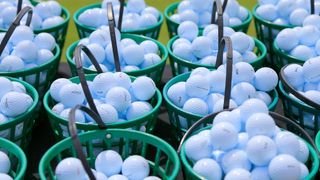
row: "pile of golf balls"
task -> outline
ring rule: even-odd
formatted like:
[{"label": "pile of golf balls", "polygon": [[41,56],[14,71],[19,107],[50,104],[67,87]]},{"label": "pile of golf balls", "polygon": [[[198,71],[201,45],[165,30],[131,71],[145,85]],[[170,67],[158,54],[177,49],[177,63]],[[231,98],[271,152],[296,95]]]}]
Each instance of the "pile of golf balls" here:
[{"label": "pile of golf balls", "polygon": [[[225,89],[226,77],[226,65],[221,65],[217,70],[211,71],[205,68],[200,67],[193,70],[186,82],[179,82],[171,86],[168,90],[167,94],[171,102],[178,107],[189,113],[190,113],[202,116],[221,111],[223,108]],[[268,92],[272,91],[276,86],[278,82],[278,77],[276,72],[270,68],[265,67],[260,69],[255,72],[253,68],[250,64],[243,62],[239,62],[234,65],[233,70],[233,77],[230,104],[230,108],[235,108],[243,104],[246,100],[254,98],[260,99],[266,106],[271,105],[272,99]],[[186,121],[184,118],[180,118],[180,122],[182,126],[186,126]]]},{"label": "pile of golf balls", "polygon": [[[43,2],[38,3],[37,5],[33,6],[29,0],[23,0],[23,3],[22,8],[26,6],[30,6],[33,10],[33,14],[31,23],[31,27],[36,30],[47,29],[61,24],[65,21],[63,17],[61,17],[62,12],[62,8],[60,4],[56,1],[51,0]],[[4,29],[8,29],[11,24],[14,20],[17,14],[17,0],[2,0],[0,3],[0,7],[1,11],[0,16],[0,28]],[[25,24],[27,15],[23,19],[21,24]]]},{"label": "pile of golf balls", "polygon": [[[272,23],[280,25],[285,25],[302,26],[303,24],[304,19],[309,15],[310,15],[310,1],[308,0],[258,0],[259,4],[259,5],[256,10],[257,15],[261,18]],[[319,0],[315,0],[315,14],[319,14],[320,10],[320,2]]]},{"label": "pile of golf balls", "polygon": [[[51,34],[47,33],[34,34],[31,28],[25,25],[21,25],[16,28],[4,50],[0,57],[0,72],[12,72],[21,71],[34,68],[42,65],[52,61],[54,56],[53,51],[56,46],[56,42],[54,37]],[[31,75],[26,77],[26,81],[30,83],[30,84],[34,84],[36,79],[36,75]],[[46,77],[46,72],[42,72],[40,75],[40,81],[43,82]],[[0,41],[4,38],[5,33],[0,33]]]},{"label": "pile of golf balls", "polygon": [[[136,78],[132,83],[130,78],[127,74],[120,72],[112,73],[108,72],[97,75],[92,81],[87,81],[90,91],[99,114],[104,123],[110,123],[123,122],[139,118],[151,112],[153,108],[151,104],[148,101],[156,94],[156,86],[151,78],[143,76]],[[52,109],[53,112],[68,120],[70,110],[77,105],[84,105],[88,106],[83,90],[80,84],[72,83],[69,79],[60,78],[53,82],[50,88],[50,95],[57,103]],[[89,115],[85,114],[80,111],[76,111],[76,121],[80,123],[95,123]]]},{"label": "pile of golf balls", "polygon": [[[121,67],[121,71],[129,72],[147,68],[157,64],[161,62],[162,60],[159,54],[159,49],[158,45],[154,42],[150,40],[145,40],[139,44],[132,39],[128,38],[120,39],[120,32],[116,28],[116,34],[118,50]],[[86,45],[98,62],[101,68],[104,72],[115,71],[115,65],[110,34],[109,30],[109,26],[103,26],[91,33],[89,37],[81,40],[78,44]],[[86,54],[82,52],[82,61],[84,67],[92,70],[96,70],[92,63]]]},{"label": "pile of golf balls", "polygon": [[22,84],[18,82],[12,81],[4,77],[0,77],[0,117],[1,123],[3,123],[10,120],[11,119],[15,118],[24,113],[30,108],[33,103],[33,100],[31,96],[27,94],[26,89]]},{"label": "pile of golf balls", "polygon": [[[97,180],[143,180],[160,180],[160,178],[153,176],[149,176],[150,172],[149,162],[144,157],[137,155],[132,155],[123,160],[121,156],[118,152],[111,150],[106,150],[99,153],[95,161],[95,169],[92,169],[92,171]],[[88,179],[88,175],[86,173],[80,160],[74,157],[70,157],[62,160],[57,166],[55,170],[55,173],[57,180],[82,179]]]},{"label": "pile of golf balls", "polygon": [[[172,15],[170,18],[173,21],[177,23],[181,23],[187,21],[191,21],[198,25],[198,26],[203,28],[211,23],[213,4],[214,1],[210,0],[184,0],[179,3],[177,10],[177,13]],[[249,11],[244,7],[239,4],[237,0],[229,0],[227,4],[226,8],[223,14],[224,24],[224,26],[235,26],[240,25],[247,19],[249,15]]]},{"label": "pile of golf balls", "polygon": [[2,151],[0,151],[0,179],[7,180],[13,180],[13,178],[9,176],[11,165],[10,159],[9,158],[7,154]]},{"label": "pile of golf balls", "polygon": [[[291,64],[287,66],[284,70],[284,77],[287,82],[298,92],[316,103],[320,104],[320,74],[319,70],[320,66],[320,57],[316,57],[310,59],[305,62],[302,66],[298,64]],[[304,113],[305,119],[304,117],[304,122],[312,127],[314,126],[314,121],[315,119],[314,114]],[[299,112],[298,109],[294,108],[292,112],[299,116]],[[292,98],[296,98],[293,94],[289,94]],[[301,100],[296,99],[299,101]]]},{"label": "pile of golf balls", "polygon": [[[4,123],[7,123],[28,111],[31,107],[33,103],[33,100],[31,96],[27,94],[26,88],[25,88],[23,84],[20,83],[15,81],[11,81],[8,79],[4,77],[0,77],[0,125]],[[22,132],[24,126],[23,122],[15,126],[15,136],[19,136],[23,133]],[[8,130],[2,130],[0,133],[0,137],[7,138],[9,138],[11,129],[6,129]]]},{"label": "pile of golf balls", "polygon": [[305,61],[309,59],[320,55],[320,15],[310,15],[305,18],[303,22],[303,27],[288,28],[280,31],[275,40],[278,47],[286,53],[298,59]]},{"label": "pile of golf balls", "polygon": [[[160,16],[160,12],[156,8],[149,6],[147,6],[144,0],[128,0],[123,12],[122,29],[124,31],[131,31],[145,29],[149,27],[153,26],[157,24]],[[119,0],[103,0],[101,8],[94,8],[86,10],[78,17],[79,22],[84,25],[92,27],[97,28],[104,25],[108,25],[107,12],[107,3],[112,2],[115,19],[116,25],[118,22],[120,10],[120,4]],[[93,22],[92,19],[96,19]]]},{"label": "pile of golf balls", "polygon": [[[194,22],[190,21],[185,21],[179,25],[178,29],[178,33],[179,39],[175,40],[171,48],[174,55],[182,59],[193,63],[205,65],[215,66],[216,61],[217,57],[219,41],[218,38],[218,26],[213,24],[206,27],[203,32],[203,36],[198,36],[199,31],[197,26]],[[241,62],[246,62],[251,63],[257,59],[257,55],[254,53],[255,43],[254,39],[242,32],[236,32],[232,29],[228,27],[224,27],[224,36],[228,36],[231,38],[233,47],[233,59],[234,63]],[[224,62],[226,58],[226,52],[224,52]]]},{"label": "pile of golf balls", "polygon": [[246,179],[258,180],[263,179],[272,179],[276,180],[289,179],[303,179],[309,174],[309,170],[305,164],[309,158],[309,150],[306,142],[296,135],[288,131],[282,131],[275,123],[274,119],[269,115],[267,106],[260,99],[251,99],[246,101],[238,108],[232,111],[225,111],[218,114],[214,119],[211,129],[204,130],[197,134],[190,137],[185,143],[185,151],[186,155],[193,165],[194,172],[207,179],[223,179],[227,180]]}]

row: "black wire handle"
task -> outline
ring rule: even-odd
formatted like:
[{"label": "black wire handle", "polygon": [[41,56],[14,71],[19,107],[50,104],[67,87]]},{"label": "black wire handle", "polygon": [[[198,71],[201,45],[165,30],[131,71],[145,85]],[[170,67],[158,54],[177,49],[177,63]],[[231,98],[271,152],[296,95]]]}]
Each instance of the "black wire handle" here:
[{"label": "black wire handle", "polygon": [[280,74],[280,79],[283,85],[289,93],[293,94],[294,96],[303,102],[312,107],[318,110],[320,110],[320,104],[317,103],[306,97],[295,90],[287,81],[284,74],[284,71],[287,66],[290,66],[288,65],[284,66],[281,70],[279,76]]},{"label": "black wire handle", "polygon": [[28,13],[26,24],[28,26],[30,26],[32,18],[33,11],[31,7],[27,6],[21,10],[15,18],[13,22],[11,24],[2,40],[0,44],[0,56],[1,56],[10,38],[14,32],[17,26],[19,26],[21,21],[24,16],[24,15]]},{"label": "black wire handle", "polygon": [[23,0],[18,0],[17,9],[17,13],[15,14],[19,15],[18,14],[21,10],[22,8]]},{"label": "black wire handle", "polygon": [[109,27],[111,39],[113,53],[115,64],[116,72],[120,72],[121,70],[119,56],[118,48],[117,43],[115,29],[115,21],[114,17],[113,6],[111,2],[107,3],[107,12]]},{"label": "black wire handle", "polygon": [[224,98],[224,102],[223,109],[228,109],[229,107],[231,96],[232,80],[233,62],[233,51],[232,42],[230,37],[223,37],[219,44],[220,44],[221,48],[218,51],[216,64],[216,68],[218,68],[221,64],[222,66],[223,58],[223,52],[225,48],[226,45],[227,47],[227,60],[226,64],[227,64],[226,74],[225,93]]},{"label": "black wire handle", "polygon": [[83,66],[81,58],[81,51],[85,52],[100,74],[102,71],[99,65],[97,66],[94,64],[98,64],[95,58],[91,52],[87,47],[83,45],[78,45],[80,46],[77,46],[74,53],[76,66],[77,70],[77,73],[80,80],[80,83],[81,85],[87,101],[91,110],[98,114],[98,118],[96,120],[97,123],[99,128],[101,129],[105,129],[105,125],[98,113],[97,109],[90,91],[86,80],[84,71],[83,70]]},{"label": "black wire handle", "polygon": [[118,29],[121,33],[122,28],[122,24],[123,16],[125,1],[124,3],[125,0],[119,0],[120,2],[120,9],[119,14],[118,25]]},{"label": "black wire handle", "polygon": [[[273,119],[275,119],[276,124],[278,124],[280,120],[280,122],[288,124],[295,127],[296,128],[301,132],[304,137],[313,147],[315,149],[318,156],[320,159],[319,155],[320,156],[319,152],[313,140],[308,133],[295,122],[279,114],[270,111],[269,114]],[[182,146],[188,137],[192,134],[195,129],[205,122],[206,122],[213,119],[220,113],[226,111],[230,111],[233,109],[226,109],[219,112],[208,115],[204,117],[199,120],[194,124],[190,127],[181,140],[177,151],[178,153],[178,155],[181,151]]]},{"label": "black wire handle", "polygon": [[310,0],[311,12],[311,14],[315,14],[315,1],[314,0]]},{"label": "black wire handle", "polygon": [[[218,42],[219,42],[218,46],[218,50],[221,49],[221,43],[220,43],[224,35],[224,32],[223,27],[224,29],[223,15],[224,9],[228,1],[229,0],[225,0],[223,5],[222,5],[220,0],[214,0],[211,23],[214,24],[216,23],[218,27]],[[218,17],[217,18],[217,22],[215,19],[215,15],[217,12]]]},{"label": "black wire handle", "polygon": [[211,24],[215,24],[216,20],[215,17],[217,12],[219,18],[219,13],[222,17],[223,15],[223,14],[227,5],[228,1],[229,0],[224,0],[223,4],[222,5],[221,0],[214,0],[213,6],[212,9],[211,20]]},{"label": "black wire handle", "polygon": [[[204,122],[214,118],[215,116],[221,112],[225,111],[230,110],[229,107],[231,96],[231,87],[232,79],[233,59],[233,55],[232,42],[230,38],[228,37],[223,37],[222,41],[219,43],[221,43],[223,48],[221,49],[225,49],[224,48],[227,43],[227,50],[228,48],[227,55],[227,62],[226,79],[225,92],[224,99],[223,110],[222,111],[210,114],[200,119],[191,126],[187,131],[181,140],[179,147],[177,152],[179,153],[181,149],[181,147],[183,143],[186,139],[194,130],[196,128]],[[222,64],[222,55],[219,56],[219,51],[221,55],[223,52],[224,51],[219,49],[218,56],[217,58],[220,58]]]},{"label": "black wire handle", "polygon": [[[81,162],[86,172],[90,179],[91,180],[96,180],[96,179],[89,165],[83,152],[82,153],[82,148],[81,143],[78,137],[78,131],[77,131],[75,115],[77,110],[80,110],[86,113],[99,124],[99,122],[100,116],[96,113],[90,109],[86,107],[81,105],[78,105],[71,109],[71,110],[69,114],[69,119],[68,126],[71,139],[74,147],[76,151],[77,155]],[[101,125],[105,126],[104,127],[105,130],[106,128],[106,127],[103,122]]]}]

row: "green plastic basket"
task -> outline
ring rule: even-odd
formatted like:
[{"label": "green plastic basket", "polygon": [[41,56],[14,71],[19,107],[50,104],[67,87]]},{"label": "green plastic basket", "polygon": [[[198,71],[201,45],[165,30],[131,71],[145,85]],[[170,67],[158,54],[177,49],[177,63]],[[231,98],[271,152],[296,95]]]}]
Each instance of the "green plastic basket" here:
[{"label": "green plastic basket", "polygon": [[[132,120],[123,122],[108,124],[108,128],[124,128],[122,129],[130,128],[135,130],[139,130],[145,126],[145,129],[148,133],[153,131],[156,121],[160,106],[161,106],[162,100],[161,92],[157,89],[156,95],[152,98],[150,102],[153,107],[152,111],[142,117]],[[51,126],[55,133],[57,139],[62,139],[69,136],[68,133],[68,120],[63,118],[56,114],[52,111],[52,107],[56,104],[50,95],[49,90],[44,97],[43,103],[49,119]],[[98,130],[98,124],[77,123],[77,127],[81,132],[93,130]],[[90,75],[86,75],[86,80],[91,80],[91,81],[95,78],[96,74],[92,74]],[[69,80],[75,83],[80,83],[79,77],[74,77]]]},{"label": "green plastic basket", "polygon": [[14,179],[20,180],[24,178],[27,167],[27,161],[26,156],[21,148],[15,144],[5,139],[1,138],[0,139],[0,150],[6,153],[8,156],[10,160],[11,164],[11,169],[9,173],[10,176]]},{"label": "green plastic basket", "polygon": [[[110,130],[99,130],[80,134],[79,139],[87,153],[85,153],[88,162],[91,167],[94,167],[95,156],[103,150],[116,148],[123,159],[131,155],[140,155],[144,157],[148,160],[152,174],[160,177],[165,180],[173,180],[177,178],[180,168],[180,163],[179,158],[175,150],[167,143],[161,139],[152,135],[136,131],[116,129]],[[39,173],[41,180],[52,179],[56,179],[54,172],[56,166],[63,158],[72,156],[77,157],[74,147],[73,147],[71,138],[67,138],[52,147],[45,153],[40,162],[39,169]],[[97,147],[95,142],[99,140],[101,142],[97,152],[95,152]],[[150,158],[149,154],[155,152],[155,156]]]},{"label": "green plastic basket", "polygon": [[293,63],[303,65],[303,63],[306,61],[297,58],[288,54],[284,51],[280,49],[275,41],[274,40],[273,46],[273,50],[274,54],[273,58],[274,62],[274,66],[273,67],[279,72],[283,66],[288,65],[286,64],[291,64]]},{"label": "green plastic basket", "polygon": [[[176,11],[180,2],[176,2],[171,4],[165,9],[164,14],[166,20],[169,36],[171,38],[177,35],[177,31],[179,24],[171,20],[170,17],[171,16],[176,13]],[[247,33],[252,19],[252,15],[249,10],[248,13],[248,17],[241,25],[235,26],[231,26],[231,28],[235,30],[235,31]],[[202,33],[203,29],[204,28],[200,28],[199,29]]]},{"label": "green plastic basket", "polygon": [[[285,89],[282,83],[282,82],[279,83],[280,97],[283,103],[284,113],[287,117],[295,121],[310,134],[314,136],[317,134],[320,129],[320,110],[318,110],[304,103],[298,99],[294,98],[294,97],[289,95],[289,94]],[[314,119],[313,123],[310,123],[309,117],[313,117]]]},{"label": "green plastic basket", "polygon": [[[191,73],[187,73],[176,76],[172,79],[164,86],[163,93],[164,100],[165,100],[170,122],[172,126],[175,137],[179,140],[187,130],[188,129],[197,121],[203,117],[196,114],[193,114],[185,111],[174,104],[169,98],[167,94],[170,87],[175,84],[179,82],[185,82],[189,77]],[[279,99],[278,94],[276,90],[273,90],[270,94],[273,100],[269,107],[268,107],[270,111],[274,111],[278,102]],[[180,122],[181,119],[185,119],[187,123],[187,127],[183,127]]]},{"label": "green plastic basket", "polygon": [[[131,76],[137,77],[140,76],[147,76],[153,79],[153,80],[158,86],[161,82],[161,81],[168,56],[168,52],[165,46],[163,45],[159,42],[150,38],[142,36],[130,34],[122,34],[121,37],[124,38],[129,38],[134,40],[135,42],[140,43],[146,40],[150,40],[156,43],[158,46],[160,52],[160,56],[162,59],[158,64],[148,67],[144,69],[127,72],[124,72]],[[73,55],[75,48],[76,48],[79,41],[78,41],[74,43],[68,48],[66,53],[67,61],[71,70],[72,74],[72,76],[77,76],[77,73],[75,63],[73,59]],[[84,68],[84,72],[87,74],[94,74],[98,72],[91,70],[87,68]]]},{"label": "green plastic basket", "polygon": [[[182,146],[180,156],[181,161],[183,168],[183,170],[185,173],[186,180],[200,180],[205,179],[196,173],[195,173],[192,168],[193,164],[191,161],[189,161],[186,155],[185,148],[185,142]],[[310,173],[304,180],[309,180],[316,179],[317,172],[319,171],[319,162],[318,155],[315,149],[307,142],[305,143],[307,144],[310,154],[309,159],[307,163]],[[205,128],[201,130],[209,129],[209,127]]]},{"label": "green plastic basket", "polygon": [[[191,71],[196,68],[201,67],[205,67],[209,69],[215,69],[215,67],[207,65],[197,64],[199,63],[193,63],[191,62],[174,55],[172,48],[173,43],[180,37],[176,36],[175,35],[168,43],[167,48],[169,53],[169,57],[172,73],[175,76]],[[256,55],[257,53],[258,58],[254,61],[250,63],[256,70],[261,68],[263,65],[266,58],[267,52],[266,48],[262,42],[254,38],[256,47],[255,50]]]},{"label": "green plastic basket", "polygon": [[[61,17],[65,18],[64,19],[63,23],[60,24],[56,26],[49,28],[38,30],[34,30],[34,33],[37,34],[44,32],[49,33],[55,38],[58,45],[59,45],[60,49],[63,49],[65,41],[68,28],[68,26],[70,18],[70,14],[68,10],[64,7],[62,7],[62,12]],[[30,2],[34,5],[39,4],[37,3],[42,2],[39,0],[30,0]],[[8,30],[6,29],[1,29],[0,27],[0,32],[5,32]]]},{"label": "green plastic basket", "polygon": [[275,24],[271,22],[265,20],[260,17],[256,14],[256,9],[257,9],[259,5],[256,5],[253,10],[252,12],[254,19],[255,28],[257,37],[267,48],[268,52],[268,61],[266,62],[268,66],[275,67],[277,66],[277,62],[274,59],[274,54],[275,54],[272,47],[273,47],[273,43],[275,38],[280,31],[286,28],[292,28],[295,26],[287,25],[281,25]]},{"label": "green plastic basket", "polygon": [[33,101],[33,103],[31,107],[26,112],[19,116],[4,123],[0,123],[0,133],[2,138],[5,138],[15,143],[21,147],[22,149],[26,149],[31,139],[31,136],[34,123],[35,119],[35,114],[37,113],[36,108],[39,102],[39,97],[37,92],[32,86],[25,82],[14,78],[6,77],[12,81],[15,81],[20,83],[25,87],[28,94],[32,97]]},{"label": "green plastic basket", "polygon": [[[85,11],[89,9],[97,8],[101,8],[101,3],[96,3],[98,4],[94,4],[87,6],[84,7],[75,12],[73,19],[75,23],[77,30],[78,34],[81,39],[89,36],[96,28],[87,26],[83,24],[82,24],[78,21],[78,17]],[[153,39],[158,39],[160,33],[161,27],[163,23],[164,18],[161,12],[159,12],[160,14],[159,20],[158,20],[157,24],[154,25],[150,27],[138,30],[130,31],[122,31],[122,33],[127,33],[141,35],[152,38]]]},{"label": "green plastic basket", "polygon": [[47,90],[55,77],[58,70],[58,69],[61,53],[60,49],[58,45],[57,44],[55,48],[53,51],[54,57],[49,61],[41,65],[31,68],[19,71],[11,72],[0,72],[0,76],[6,76],[11,77],[18,78],[32,85],[38,92],[40,97],[42,98],[44,94]]}]

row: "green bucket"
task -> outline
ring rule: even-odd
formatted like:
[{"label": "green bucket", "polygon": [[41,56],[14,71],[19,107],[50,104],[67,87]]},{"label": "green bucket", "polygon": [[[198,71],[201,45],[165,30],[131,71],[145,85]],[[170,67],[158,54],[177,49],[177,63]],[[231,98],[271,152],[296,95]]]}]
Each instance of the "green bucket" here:
[{"label": "green bucket", "polygon": [[[181,161],[183,168],[183,170],[185,173],[186,180],[201,180],[204,178],[195,173],[193,169],[194,168],[192,168],[194,164],[187,158],[185,148],[185,142],[182,146],[180,156]],[[307,167],[309,168],[309,175],[303,180],[309,180],[316,179],[317,172],[319,171],[319,162],[318,155],[315,149],[307,142],[305,143],[307,144],[310,154],[309,159],[307,163]],[[208,127],[201,130],[209,129]]]},{"label": "green bucket", "polygon": [[273,46],[273,50],[274,54],[273,58],[274,62],[274,67],[278,73],[280,71],[282,67],[288,64],[292,64],[293,63],[303,65],[305,61],[297,58],[289,54],[288,54],[284,51],[279,48],[276,42],[277,41],[274,41]]},{"label": "green bucket", "polygon": [[[180,168],[180,163],[179,158],[176,152],[168,143],[161,139],[152,135],[136,131],[116,129],[111,129],[107,130],[98,130],[79,134],[80,143],[84,145],[83,150],[86,157],[87,161],[91,167],[94,167],[94,162],[97,154],[103,150],[112,149],[117,151],[122,157],[124,159],[131,155],[140,155],[144,157],[148,160],[150,167],[150,171],[154,176],[158,176],[165,180],[170,180],[177,179]],[[39,167],[40,180],[52,179],[56,179],[54,171],[56,166],[63,158],[72,156],[77,158],[75,149],[72,144],[72,138],[66,138],[53,146],[45,153],[40,162]],[[155,153],[154,158],[150,158],[150,154]],[[97,141],[100,141],[99,145],[97,148]]]},{"label": "green bucket", "polygon": [[18,82],[22,84],[26,89],[27,93],[28,94],[32,97],[33,101],[33,103],[31,107],[24,113],[19,116],[8,121],[4,123],[1,123],[0,126],[1,137],[9,140],[19,145],[22,149],[26,149],[31,139],[31,136],[36,114],[37,113],[36,108],[39,102],[39,97],[37,92],[32,86],[25,82],[14,78],[7,77],[9,80]]},{"label": "green bucket", "polygon": [[[174,54],[172,49],[173,43],[180,37],[176,36],[169,40],[167,47],[169,54],[169,56],[170,64],[173,76],[175,76],[191,71],[196,68],[201,67],[205,67],[209,69],[214,69],[216,68],[212,66],[199,64],[190,62],[175,55]],[[255,49],[255,53],[257,54],[258,58],[254,61],[250,63],[256,70],[261,68],[263,65],[266,58],[267,52],[266,48],[262,42],[256,39],[254,39],[256,48]]]},{"label": "green bucket", "polygon": [[[166,20],[169,36],[171,38],[172,38],[177,35],[177,31],[179,24],[171,20],[170,17],[171,16],[176,13],[176,11],[180,2],[176,2],[171,4],[165,9],[164,14]],[[248,18],[240,25],[235,26],[231,26],[231,28],[235,30],[235,31],[247,33],[252,19],[252,15],[249,10],[248,13]],[[203,28],[199,28],[200,32],[204,31],[203,30]]]},{"label": "green bucket", "polygon": [[257,38],[267,47],[268,53],[268,61],[266,62],[267,64],[268,65],[272,67],[277,67],[277,63],[274,58],[275,54],[275,53],[272,47],[273,47],[273,43],[275,38],[280,31],[286,28],[292,28],[295,26],[287,25],[281,25],[275,24],[271,22],[267,21],[263,19],[257,15],[256,10],[257,9],[259,5],[256,5],[253,10],[252,13],[254,18],[254,22]]},{"label": "green bucket", "polygon": [[47,90],[55,77],[58,70],[58,69],[61,53],[60,49],[58,45],[57,44],[55,48],[53,51],[54,57],[49,61],[41,65],[31,68],[23,70],[11,72],[0,72],[0,76],[6,76],[11,77],[18,78],[32,85],[38,92],[40,97],[42,98],[44,94]]},{"label": "green bucket", "polygon": [[[89,36],[96,28],[87,26],[83,24],[82,24],[78,21],[78,17],[85,11],[89,9],[97,8],[101,8],[101,3],[96,3],[82,8],[75,12],[73,19],[75,23],[77,30],[78,34],[80,38],[81,39]],[[158,20],[157,24],[154,25],[147,28],[131,31],[122,31],[122,33],[127,33],[141,35],[152,38],[153,39],[158,39],[163,21],[164,18],[161,12],[159,12],[160,14],[159,20]]]},{"label": "green bucket", "polygon": [[[163,96],[166,103],[166,106],[168,111],[169,119],[173,129],[172,130],[178,141],[188,129],[197,121],[203,117],[199,115],[190,113],[185,111],[177,106],[169,99],[168,95],[168,91],[171,86],[179,82],[185,82],[189,77],[191,73],[186,73],[177,76],[170,80],[164,87],[163,92]],[[269,107],[268,107],[270,111],[274,111],[278,102],[279,99],[278,94],[276,90],[273,90],[273,91],[269,93],[273,100]],[[185,119],[187,123],[187,127],[182,127],[186,125],[181,125],[180,121],[181,119]]]},{"label": "green bucket", "polygon": [[[284,113],[287,117],[295,121],[304,129],[309,133],[314,136],[317,134],[320,129],[320,110],[318,110],[304,103],[298,99],[291,96],[289,94],[285,89],[282,82],[279,83],[280,97],[283,103]],[[310,118],[312,119],[310,122]]]},{"label": "green bucket", "polygon": [[0,150],[6,153],[8,156],[10,160],[11,164],[11,169],[9,173],[10,177],[17,180],[24,179],[25,174],[27,167],[27,160],[26,156],[21,148],[15,144],[5,139],[1,138],[0,139]]},{"label": "green bucket", "polygon": [[[124,38],[129,38],[133,40],[138,43],[140,43],[146,40],[150,40],[157,44],[160,52],[160,56],[162,59],[158,64],[139,70],[132,71],[128,72],[124,72],[131,76],[137,77],[140,76],[147,76],[153,79],[153,80],[158,86],[161,82],[161,81],[168,56],[168,52],[166,49],[166,47],[159,42],[153,39],[146,37],[137,35],[129,34],[122,34],[121,37]],[[72,76],[77,76],[76,66],[74,61],[73,59],[73,55],[75,48],[76,48],[79,41],[78,41],[74,43],[68,48],[66,53],[67,61],[71,70],[72,74]],[[91,70],[87,68],[84,68],[84,72],[87,74],[94,74],[98,72]]]},{"label": "green bucket", "polygon": [[[150,100],[150,104],[153,106],[153,110],[147,114],[142,117],[133,120],[122,122],[107,124],[109,128],[124,128],[122,129],[130,128],[135,130],[139,130],[145,126],[145,131],[149,133],[153,131],[156,121],[160,106],[161,106],[162,100],[161,92],[157,89],[155,96]],[[49,90],[44,97],[43,103],[46,111],[52,128],[57,138],[58,139],[62,139],[69,136],[68,131],[68,120],[61,117],[53,112],[52,107],[57,103],[51,98]],[[76,123],[78,128],[82,132],[100,129],[97,124]],[[91,75],[86,75],[86,79],[91,81],[95,78],[96,74],[89,74]],[[79,77],[74,77],[70,79],[73,83],[80,83]],[[133,76],[131,79],[134,80]]]},{"label": "green bucket", "polygon": [[[61,50],[62,49],[63,49],[65,41],[68,28],[68,26],[70,18],[70,14],[68,10],[64,7],[62,7],[62,12],[61,17],[65,18],[64,19],[63,23],[60,24],[53,27],[39,30],[34,30],[34,33],[37,34],[45,32],[51,34],[55,39]],[[41,1],[34,0],[30,0],[30,2],[34,5],[38,4]],[[8,30],[6,29],[1,29],[0,27],[0,32],[5,32]]]}]

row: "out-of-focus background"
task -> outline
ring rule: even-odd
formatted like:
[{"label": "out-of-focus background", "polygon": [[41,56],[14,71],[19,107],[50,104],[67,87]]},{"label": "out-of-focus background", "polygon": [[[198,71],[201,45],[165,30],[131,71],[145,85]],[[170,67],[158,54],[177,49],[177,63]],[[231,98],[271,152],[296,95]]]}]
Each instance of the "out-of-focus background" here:
[{"label": "out-of-focus background", "polygon": [[[71,17],[68,30],[67,39],[65,45],[65,49],[73,42],[79,39],[78,35],[77,34],[73,20],[73,16],[74,12],[80,8],[90,4],[103,2],[101,1],[103,0],[57,0],[70,11]],[[151,6],[155,7],[161,11],[163,13],[167,5],[174,2],[178,2],[180,0],[145,0],[148,5]],[[162,27],[161,34],[159,39],[163,44],[167,44],[167,43],[169,39],[168,37],[166,23],[164,22]],[[256,0],[238,0],[238,2],[242,5],[246,7],[251,11],[254,5],[255,3],[256,5]],[[254,36],[253,23],[252,21],[251,26],[249,33],[250,35]]]}]

